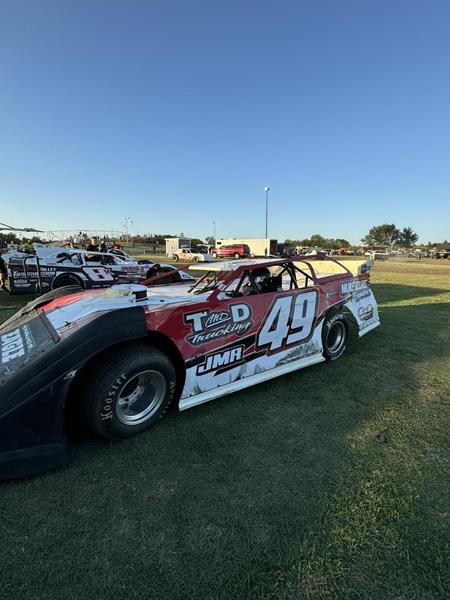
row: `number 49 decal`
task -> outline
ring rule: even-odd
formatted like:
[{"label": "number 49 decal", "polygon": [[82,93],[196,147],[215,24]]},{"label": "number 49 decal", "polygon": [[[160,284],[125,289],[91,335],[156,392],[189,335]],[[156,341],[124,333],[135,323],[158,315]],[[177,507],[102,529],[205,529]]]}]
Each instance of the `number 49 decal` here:
[{"label": "number 49 decal", "polygon": [[269,351],[276,351],[282,348],[301,343],[311,335],[316,310],[317,296],[316,290],[296,295],[285,296],[277,298],[271,308],[267,317],[258,334],[257,343],[258,347],[269,347]]}]

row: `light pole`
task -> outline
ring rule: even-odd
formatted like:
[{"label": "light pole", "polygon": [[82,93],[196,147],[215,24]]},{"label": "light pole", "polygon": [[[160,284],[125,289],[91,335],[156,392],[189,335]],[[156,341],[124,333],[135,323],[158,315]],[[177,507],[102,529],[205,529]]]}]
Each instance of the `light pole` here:
[{"label": "light pole", "polygon": [[216,235],[216,223],[217,222],[213,221],[213,237],[215,243]]},{"label": "light pole", "polygon": [[265,238],[268,239],[268,199],[270,188],[269,186],[265,186],[264,189],[266,196],[266,205],[265,224]]},{"label": "light pole", "polygon": [[[134,223],[132,219],[128,216],[127,216],[125,217],[124,218],[124,222],[126,230],[127,241],[129,244],[130,238],[130,230],[129,232],[130,226],[132,227]],[[132,234],[133,236],[133,231]]]}]

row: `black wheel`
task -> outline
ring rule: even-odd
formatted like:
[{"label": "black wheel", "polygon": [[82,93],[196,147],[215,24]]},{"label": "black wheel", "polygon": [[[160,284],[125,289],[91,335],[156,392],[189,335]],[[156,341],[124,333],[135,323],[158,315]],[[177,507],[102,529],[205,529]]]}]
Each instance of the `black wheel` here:
[{"label": "black wheel", "polygon": [[216,259],[218,256],[217,252],[212,252],[212,257]]},{"label": "black wheel", "polygon": [[173,259],[176,263],[179,259],[178,254],[177,256],[176,253],[173,257]]},{"label": "black wheel", "polygon": [[69,274],[64,274],[59,276],[54,280],[52,285],[52,289],[56,289],[68,286],[77,286],[82,289],[84,287],[81,279],[76,275],[68,273]]},{"label": "black wheel", "polygon": [[239,259],[240,257],[239,253],[236,252],[234,255],[235,260],[236,259]]},{"label": "black wheel", "polygon": [[199,257],[195,256],[193,258],[193,262],[197,263],[199,261]]},{"label": "black wheel", "polygon": [[84,374],[79,390],[79,394],[85,419],[88,425],[101,436],[112,440],[129,438],[145,430],[161,418],[166,412],[173,398],[176,384],[176,375],[174,367],[168,357],[160,351],[143,343],[118,347],[92,364]]},{"label": "black wheel", "polygon": [[152,267],[148,269],[145,279],[150,279],[150,278],[160,274],[161,270],[160,269],[160,265],[153,265]]},{"label": "black wheel", "polygon": [[336,311],[330,311],[326,316],[323,324],[322,333],[323,356],[327,360],[336,360],[345,352],[348,341],[348,324],[344,315]]}]

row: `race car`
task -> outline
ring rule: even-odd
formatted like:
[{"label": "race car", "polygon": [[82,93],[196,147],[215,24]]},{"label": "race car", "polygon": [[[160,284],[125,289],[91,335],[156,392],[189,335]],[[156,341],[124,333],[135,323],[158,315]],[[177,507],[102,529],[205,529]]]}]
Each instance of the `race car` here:
[{"label": "race car", "polygon": [[119,282],[140,282],[156,274],[172,271],[174,280],[181,281],[194,279],[188,274],[175,269],[172,265],[151,263],[150,261],[139,261],[134,259],[121,250],[114,250],[104,253],[34,244],[35,254],[29,254],[21,252],[6,253],[1,256],[6,263],[10,293],[33,293],[39,289],[40,293],[70,285],[78,286],[83,289],[93,289],[106,287]]},{"label": "race car", "polygon": [[175,261],[182,260],[187,260],[195,262],[208,262],[213,260],[213,256],[209,254],[201,252],[194,248],[182,248],[178,250],[173,251],[168,254],[169,258]]},{"label": "race car", "polygon": [[78,412],[90,428],[105,438],[114,440],[132,437],[156,423],[172,404],[183,410],[310,365],[339,358],[348,346],[349,320],[354,320],[361,336],[380,325],[376,301],[368,283],[372,261],[355,260],[342,263],[332,259],[296,259],[242,260],[195,266],[202,274],[194,284],[163,284],[167,274],[157,275],[144,285],[120,284],[105,290],[74,291],[70,288],[53,290],[30,303],[0,327],[0,478],[11,478],[38,472],[64,464],[68,459],[66,428],[68,415]]}]

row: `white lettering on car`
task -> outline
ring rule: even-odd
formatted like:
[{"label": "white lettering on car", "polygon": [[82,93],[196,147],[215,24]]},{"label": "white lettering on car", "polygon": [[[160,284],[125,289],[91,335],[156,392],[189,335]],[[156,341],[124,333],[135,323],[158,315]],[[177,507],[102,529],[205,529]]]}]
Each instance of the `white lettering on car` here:
[{"label": "white lettering on car", "polygon": [[25,351],[25,347],[20,328],[8,333],[1,336],[1,363],[7,363],[16,358],[24,357]]},{"label": "white lettering on car", "polygon": [[212,354],[205,358],[205,362],[197,367],[197,375],[201,375],[238,362],[242,360],[244,347],[242,345],[230,349]]},{"label": "white lettering on car", "polygon": [[197,345],[205,343],[231,335],[242,335],[250,329],[252,325],[251,316],[251,308],[246,304],[242,303],[238,303],[230,306],[230,312],[226,311],[218,311],[214,312],[202,311],[185,315],[185,323],[190,324],[194,333],[186,338],[189,343],[193,345]]},{"label": "white lettering on car", "polygon": [[278,297],[273,304],[258,334],[257,341],[257,347],[268,347],[270,352],[279,350],[286,347],[304,342],[311,334],[316,311],[317,295],[316,291],[312,291],[295,295]]}]

